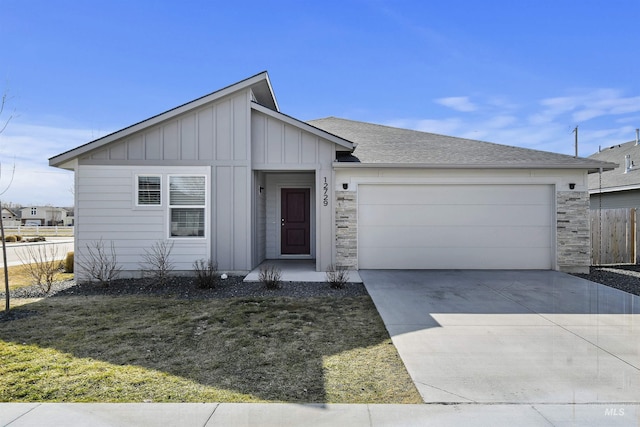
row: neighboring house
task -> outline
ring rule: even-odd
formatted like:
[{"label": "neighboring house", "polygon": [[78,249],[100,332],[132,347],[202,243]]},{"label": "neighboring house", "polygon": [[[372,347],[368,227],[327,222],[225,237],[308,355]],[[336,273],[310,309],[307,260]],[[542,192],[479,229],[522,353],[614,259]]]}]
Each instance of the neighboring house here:
[{"label": "neighboring house", "polygon": [[20,220],[19,217],[13,210],[6,207],[2,207],[2,219],[3,225],[9,227],[16,226],[20,224]]},{"label": "neighboring house", "polygon": [[63,208],[48,206],[34,206],[30,207],[23,207],[21,210],[21,225],[28,225],[51,226],[60,225],[64,225],[67,215],[67,211]]},{"label": "neighboring house", "polygon": [[591,209],[634,208],[640,208],[640,139],[637,131],[635,140],[605,148],[588,157],[592,159],[614,163],[618,166],[612,170],[604,171],[600,174],[593,174],[589,176],[589,191],[591,198]]},{"label": "neighboring house", "polygon": [[74,226],[75,218],[74,213],[74,209],[72,208],[68,209],[64,209],[66,210],[66,216],[64,219],[64,225],[67,226]]},{"label": "neighboring house", "polygon": [[172,259],[176,271],[191,270],[195,259],[215,259],[221,271],[247,272],[267,259],[313,259],[319,272],[333,263],[355,269],[428,269],[451,268],[480,269],[550,269],[566,271],[587,271],[590,263],[587,174],[613,165],[594,160],[334,118],[303,122],[280,112],[266,71],[213,93],[51,158],[49,165],[75,171],[76,229],[76,258],[101,239],[113,244],[124,272],[137,276],[144,254],[157,242],[168,238],[173,242]]}]

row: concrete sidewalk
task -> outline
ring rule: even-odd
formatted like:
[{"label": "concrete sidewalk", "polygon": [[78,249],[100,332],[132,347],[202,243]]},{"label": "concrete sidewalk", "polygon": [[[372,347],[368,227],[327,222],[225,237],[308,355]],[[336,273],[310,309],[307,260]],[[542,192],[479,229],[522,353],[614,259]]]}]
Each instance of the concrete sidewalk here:
[{"label": "concrete sidewalk", "polygon": [[[32,242],[10,243],[7,244],[7,265],[11,267],[23,264],[21,257],[28,257],[27,247],[40,246],[46,248],[50,247],[55,248],[58,259],[63,260],[66,256],[68,252],[74,251],[74,238],[54,237],[47,237],[46,242]],[[0,254],[0,268],[4,267],[2,256]],[[49,249],[45,249],[47,254],[49,253]]]},{"label": "concrete sidewalk", "polygon": [[0,425],[13,427],[34,426],[94,427],[121,426],[177,426],[181,427],[240,426],[348,426],[352,427],[369,426],[519,426],[640,426],[640,405],[564,405],[546,404],[494,405],[474,404],[452,405],[431,404],[419,405],[387,405],[365,404],[359,405],[242,404],[191,403],[185,404],[74,404],[70,403],[54,404],[16,404],[0,403]]}]

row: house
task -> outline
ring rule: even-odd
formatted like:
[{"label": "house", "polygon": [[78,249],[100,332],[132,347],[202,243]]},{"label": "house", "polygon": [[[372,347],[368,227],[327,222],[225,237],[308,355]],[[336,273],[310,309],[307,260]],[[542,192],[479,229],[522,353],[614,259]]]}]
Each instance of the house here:
[{"label": "house", "polygon": [[601,149],[598,153],[592,154],[589,158],[595,160],[609,162],[618,164],[614,169],[604,171],[600,174],[593,174],[589,176],[589,191],[591,199],[591,209],[636,208],[640,208],[640,131],[636,129],[636,139],[631,141]]},{"label": "house", "polygon": [[28,225],[51,226],[60,225],[65,225],[66,223],[67,212],[64,208],[49,206],[33,206],[29,207],[24,207],[20,209],[21,225]]},{"label": "house", "polygon": [[7,227],[11,227],[16,226],[20,224],[19,216],[11,209],[6,207],[2,207],[2,221],[4,226]]},{"label": "house", "polygon": [[222,271],[247,272],[267,259],[313,259],[319,272],[333,263],[355,269],[429,269],[448,268],[485,269],[549,269],[567,271],[587,271],[590,261],[587,174],[614,165],[594,160],[334,118],[303,122],[281,112],[266,71],[183,105],[51,158],[49,165],[75,171],[76,260],[99,239],[113,243],[124,273],[136,275],[144,255],[156,242],[167,239],[173,241],[172,260],[176,270],[191,270],[194,260],[212,258]]}]

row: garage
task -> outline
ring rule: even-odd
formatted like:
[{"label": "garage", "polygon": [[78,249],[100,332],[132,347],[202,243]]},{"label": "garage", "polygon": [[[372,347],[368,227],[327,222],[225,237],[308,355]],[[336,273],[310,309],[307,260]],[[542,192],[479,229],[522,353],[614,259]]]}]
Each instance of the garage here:
[{"label": "garage", "polygon": [[486,185],[464,184],[438,185],[410,184],[359,184],[358,190],[358,264],[360,269],[552,269],[554,238],[554,187],[550,185]]}]

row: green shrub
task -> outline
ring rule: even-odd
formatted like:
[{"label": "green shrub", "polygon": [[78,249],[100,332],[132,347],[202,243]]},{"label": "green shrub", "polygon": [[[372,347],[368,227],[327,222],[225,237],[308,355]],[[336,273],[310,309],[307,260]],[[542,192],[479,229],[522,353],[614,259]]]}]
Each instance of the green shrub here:
[{"label": "green shrub", "polygon": [[73,273],[74,271],[74,252],[72,251],[73,252],[68,252],[64,261],[64,269],[65,273]]},{"label": "green shrub", "polygon": [[7,235],[9,236],[5,236],[5,242],[16,242],[17,240],[16,236],[14,235]]}]

